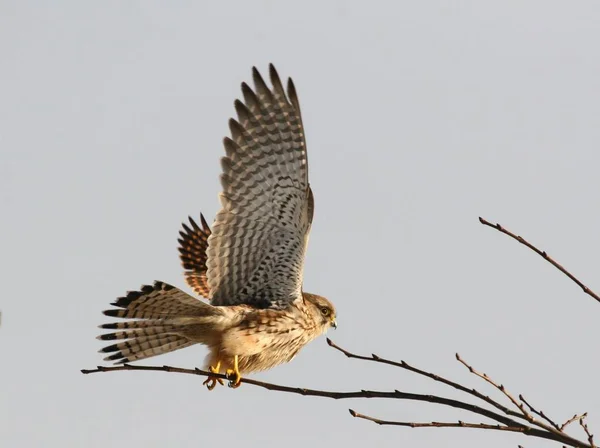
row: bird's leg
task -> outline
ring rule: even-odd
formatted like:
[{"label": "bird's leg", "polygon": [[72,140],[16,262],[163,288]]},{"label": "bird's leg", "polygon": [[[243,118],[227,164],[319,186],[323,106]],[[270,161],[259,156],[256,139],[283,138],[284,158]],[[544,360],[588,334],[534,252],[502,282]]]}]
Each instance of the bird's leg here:
[{"label": "bird's leg", "polygon": [[232,388],[236,388],[240,386],[241,382],[241,375],[239,371],[238,360],[238,355],[234,355],[234,368],[232,369],[228,369],[226,373],[227,376],[230,381],[228,385]]},{"label": "bird's leg", "polygon": [[[224,385],[223,379],[210,376],[203,382],[203,385],[206,385],[209,391],[213,390],[216,386],[217,382],[222,385]],[[215,367],[211,366],[209,366],[209,371],[212,373],[219,373],[221,363],[222,362],[218,361]]]}]

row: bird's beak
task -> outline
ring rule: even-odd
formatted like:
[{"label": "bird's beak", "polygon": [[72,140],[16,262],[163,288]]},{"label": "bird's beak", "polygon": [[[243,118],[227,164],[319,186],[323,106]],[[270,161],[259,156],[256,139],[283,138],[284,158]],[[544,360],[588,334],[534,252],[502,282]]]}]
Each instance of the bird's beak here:
[{"label": "bird's beak", "polygon": [[331,320],[330,325],[335,329],[337,329],[337,322],[335,318],[334,318],[332,319]]}]

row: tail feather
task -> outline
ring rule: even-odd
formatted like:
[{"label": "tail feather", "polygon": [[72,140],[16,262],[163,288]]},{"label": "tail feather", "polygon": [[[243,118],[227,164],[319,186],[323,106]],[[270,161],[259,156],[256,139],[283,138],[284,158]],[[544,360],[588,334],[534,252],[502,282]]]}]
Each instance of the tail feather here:
[{"label": "tail feather", "polygon": [[[190,346],[197,343],[208,343],[204,340],[210,332],[212,318],[222,316],[222,310],[199,300],[172,286],[162,282],[155,282],[152,286],[146,285],[141,287],[140,291],[133,291],[115,301],[113,305],[121,308],[103,311],[106,316],[130,319],[142,319],[102,324],[101,328],[115,331],[98,336],[98,339],[106,341],[117,340],[121,341],[102,348],[101,353],[113,353],[103,359],[107,361],[114,361],[119,364],[148,358]],[[189,335],[194,335],[191,340]]]},{"label": "tail feather", "polygon": [[[165,325],[165,319],[156,318],[158,319],[138,320],[134,321],[116,322],[103,324],[99,326],[99,328],[106,329],[113,329],[117,330],[130,329],[138,329],[154,327],[161,326]],[[99,339],[103,339],[102,337],[98,337]]]},{"label": "tail feather", "polygon": [[195,342],[187,340],[186,338],[181,338],[177,340],[155,348],[149,348],[147,349],[128,356],[122,360],[115,362],[120,364],[148,358],[155,356],[160,355],[184,348],[188,347],[195,344]]},{"label": "tail feather", "polygon": [[104,359],[106,360],[112,360],[125,357],[129,354],[145,350],[154,346],[160,346],[179,338],[179,335],[172,335],[165,334],[161,335],[157,335],[132,339],[119,342],[105,347],[99,350],[100,353],[113,353]]},{"label": "tail feather", "polygon": [[126,309],[112,309],[103,311],[103,314],[107,316],[112,317],[135,319],[160,319],[174,314],[169,310],[148,310]]},{"label": "tail feather", "polygon": [[153,326],[141,328],[133,327],[135,328],[128,328],[127,330],[104,334],[97,337],[97,339],[104,340],[129,339],[132,338],[144,338],[159,335],[169,334],[177,331],[178,326],[174,325],[159,325],[157,326]]},{"label": "tail feather", "polygon": [[[143,285],[139,291],[130,291],[123,297],[118,298],[112,305],[127,310],[127,312],[146,311],[158,314],[166,314],[182,316],[201,316],[206,314],[207,308],[207,304],[166,283],[157,281],[152,285]],[[107,310],[104,314],[111,315],[121,312],[121,310]],[[119,315],[115,317],[133,317],[128,315],[123,316]]]},{"label": "tail feather", "polygon": [[[104,348],[100,351],[112,354],[103,359],[106,361],[133,361],[143,354],[142,358],[146,358],[152,356],[160,355],[169,351],[174,350],[173,346],[189,342],[184,337],[174,334],[151,337],[149,338],[138,338],[127,341],[120,342]],[[172,350],[162,350],[170,348]]]}]

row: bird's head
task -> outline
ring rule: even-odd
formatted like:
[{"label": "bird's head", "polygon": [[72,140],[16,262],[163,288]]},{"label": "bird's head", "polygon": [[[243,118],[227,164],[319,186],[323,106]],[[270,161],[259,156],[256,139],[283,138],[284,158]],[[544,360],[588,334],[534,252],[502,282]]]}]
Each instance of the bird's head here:
[{"label": "bird's head", "polygon": [[337,328],[336,311],[332,303],[324,297],[318,295],[307,293],[303,293],[304,300],[307,306],[309,311],[317,324],[324,333],[330,327]]}]

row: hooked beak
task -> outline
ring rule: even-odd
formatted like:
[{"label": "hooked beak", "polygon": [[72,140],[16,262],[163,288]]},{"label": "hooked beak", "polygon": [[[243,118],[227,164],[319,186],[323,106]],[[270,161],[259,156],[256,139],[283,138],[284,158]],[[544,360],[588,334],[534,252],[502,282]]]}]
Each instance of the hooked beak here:
[{"label": "hooked beak", "polygon": [[337,329],[337,322],[335,318],[331,320],[330,325],[335,329]]}]

